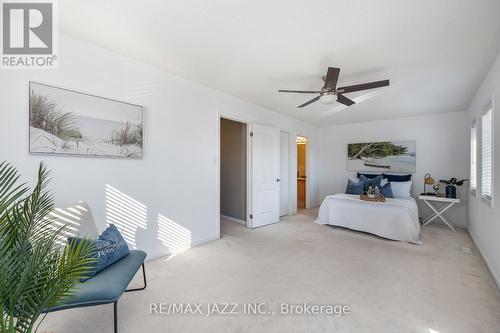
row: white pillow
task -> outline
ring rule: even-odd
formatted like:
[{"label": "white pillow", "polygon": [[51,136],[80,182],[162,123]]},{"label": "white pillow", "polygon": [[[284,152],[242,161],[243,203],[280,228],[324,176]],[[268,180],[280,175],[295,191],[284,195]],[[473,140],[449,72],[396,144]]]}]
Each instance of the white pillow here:
[{"label": "white pillow", "polygon": [[348,178],[348,180],[352,180],[350,181],[354,183],[354,184],[358,184],[359,183],[359,179],[354,175],[355,176],[351,175]]},{"label": "white pillow", "polygon": [[391,182],[391,187],[393,194],[394,198],[407,198],[411,197],[411,193],[412,181],[407,181],[405,182]]}]

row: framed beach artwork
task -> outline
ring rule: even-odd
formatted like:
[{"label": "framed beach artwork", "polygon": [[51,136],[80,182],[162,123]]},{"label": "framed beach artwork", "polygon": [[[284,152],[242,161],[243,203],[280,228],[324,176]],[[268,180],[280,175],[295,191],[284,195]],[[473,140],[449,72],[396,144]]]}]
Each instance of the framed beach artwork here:
[{"label": "framed beach artwork", "polygon": [[348,158],[347,161],[347,167],[349,171],[366,171],[375,172],[398,173],[416,173],[416,140],[410,140],[408,141],[395,141],[381,142],[359,143],[348,144],[347,151]]},{"label": "framed beach artwork", "polygon": [[35,154],[63,155],[97,157],[124,158],[141,159],[143,155],[143,110],[141,106],[51,86],[34,82],[29,82],[29,152]]}]

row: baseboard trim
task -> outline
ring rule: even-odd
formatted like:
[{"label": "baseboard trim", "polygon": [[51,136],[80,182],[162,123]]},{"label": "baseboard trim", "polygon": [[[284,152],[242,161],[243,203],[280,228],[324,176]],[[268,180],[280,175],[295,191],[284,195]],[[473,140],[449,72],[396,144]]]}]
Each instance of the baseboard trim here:
[{"label": "baseboard trim", "polygon": [[486,266],[493,281],[496,286],[498,292],[500,293],[500,280],[498,276],[496,274],[487,258],[484,254],[484,252],[477,241],[476,241],[475,237],[471,231],[467,228],[467,232],[470,236],[474,244],[486,265]]},{"label": "baseboard trim", "polygon": [[220,217],[242,225],[245,225],[246,227],[246,221],[244,221],[240,219],[234,218],[226,215],[222,215],[221,213]]},{"label": "baseboard trim", "polygon": [[195,246],[201,245],[212,241],[220,239],[220,236],[218,235],[215,235],[202,239],[196,241],[192,241],[191,244],[192,247]]},{"label": "baseboard trim", "polygon": [[[195,241],[192,241],[191,244],[190,248],[196,246],[220,239],[220,235],[215,235]],[[156,253],[151,255],[149,254],[144,262],[148,262],[159,258],[166,257],[172,255],[172,253],[170,252],[164,252],[160,253]]]}]

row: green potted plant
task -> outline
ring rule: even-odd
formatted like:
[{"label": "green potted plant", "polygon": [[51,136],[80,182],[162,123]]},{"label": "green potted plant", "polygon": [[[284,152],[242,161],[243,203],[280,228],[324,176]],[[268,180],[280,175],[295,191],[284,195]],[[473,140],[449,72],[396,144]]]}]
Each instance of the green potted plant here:
[{"label": "green potted plant", "polygon": [[0,333],[27,333],[36,332],[43,318],[42,314],[74,294],[74,288],[87,274],[94,262],[91,242],[86,239],[82,242],[68,244],[59,242],[67,226],[57,226],[50,214],[54,208],[54,200],[52,194],[47,189],[49,172],[42,162],[39,167],[36,184],[32,190],[24,183],[19,183],[19,176],[16,168],[4,161],[0,166],[0,304],[2,308],[2,315],[0,319]]}]

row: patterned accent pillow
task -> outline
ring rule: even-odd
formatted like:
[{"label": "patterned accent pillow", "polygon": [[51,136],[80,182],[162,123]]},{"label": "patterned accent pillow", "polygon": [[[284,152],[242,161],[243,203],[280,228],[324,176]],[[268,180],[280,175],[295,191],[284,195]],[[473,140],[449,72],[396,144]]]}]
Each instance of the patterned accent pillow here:
[{"label": "patterned accent pillow", "polygon": [[382,175],[378,175],[377,177],[370,179],[367,178],[363,175],[362,174],[359,178],[360,182],[364,182],[364,191],[367,191],[370,186],[375,187],[380,187],[380,184],[383,178]]},{"label": "patterned accent pillow", "polygon": [[384,185],[379,187],[380,191],[381,194],[386,198],[394,198],[394,196],[392,190],[391,184],[392,183],[388,182]]},{"label": "patterned accent pillow", "polygon": [[357,183],[354,182],[350,179],[348,179],[347,188],[346,186],[345,194],[348,194],[359,195],[363,193],[365,184],[364,182],[360,181]]},{"label": "patterned accent pillow", "polygon": [[[129,254],[129,248],[123,237],[114,224],[110,224],[106,230],[96,240],[92,240],[93,250],[93,256],[96,260],[94,269],[87,273],[88,277],[81,280],[84,281],[95,275],[106,268]],[[67,241],[68,243],[75,242],[79,243],[83,238],[68,237]]]}]

